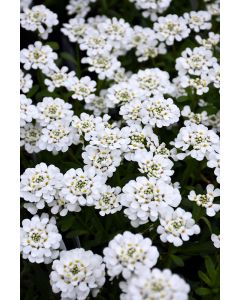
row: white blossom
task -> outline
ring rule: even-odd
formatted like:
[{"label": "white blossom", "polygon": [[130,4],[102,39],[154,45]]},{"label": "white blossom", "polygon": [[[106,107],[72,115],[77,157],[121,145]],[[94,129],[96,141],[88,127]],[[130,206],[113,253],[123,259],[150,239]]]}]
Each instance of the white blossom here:
[{"label": "white blossom", "polygon": [[107,185],[103,185],[100,192],[99,196],[95,203],[95,209],[98,209],[101,216],[104,216],[109,214],[113,214],[121,210],[122,207],[120,203],[120,196],[121,188],[119,187],[112,187]]},{"label": "white blossom", "polygon": [[20,23],[22,27],[23,28],[30,31],[36,31],[37,29],[39,36],[43,39],[47,39],[49,34],[53,31],[52,27],[58,25],[58,19],[57,14],[54,13],[50,10],[44,5],[37,5],[35,6],[34,6],[30,9],[26,8],[23,13],[20,14]]},{"label": "white blossom", "polygon": [[178,107],[174,104],[172,99],[170,98],[166,99],[165,100],[161,94],[159,94],[143,102],[142,107],[140,111],[141,121],[144,124],[148,124],[152,126],[153,127],[157,126],[156,127],[160,128],[164,126],[168,126],[177,122],[178,122],[180,115],[180,111]]},{"label": "white blossom", "polygon": [[188,300],[188,294],[190,290],[190,286],[178,275],[173,273],[168,269],[160,270],[155,268],[152,270],[147,270],[142,273],[136,275],[132,277],[129,281],[120,283],[120,287],[123,292],[120,296],[120,300],[146,300],[150,299],[155,300]]},{"label": "white blossom", "polygon": [[37,122],[35,125],[31,123],[27,123],[22,127],[20,129],[20,138],[21,138],[20,142],[20,146],[24,146],[25,150],[29,153],[37,153],[41,151],[41,150],[39,147],[39,141],[42,134],[42,128]]},{"label": "white blossom", "polygon": [[46,127],[42,129],[42,135],[39,142],[39,147],[41,150],[45,150],[50,151],[54,154],[56,154],[60,151],[62,152],[66,152],[71,145],[74,144],[78,144],[79,142],[79,136],[77,133],[76,129],[69,125],[69,122],[67,122],[63,120],[57,120],[50,123]]},{"label": "white blossom", "polygon": [[68,73],[68,67],[64,66],[61,69],[57,68],[57,67],[46,75],[49,77],[45,79],[44,82],[46,85],[48,89],[48,91],[53,92],[56,88],[65,87],[69,87],[74,79],[75,75],[75,73],[76,72],[72,71]]},{"label": "white blossom", "polygon": [[20,126],[25,126],[27,122],[28,123],[32,122],[32,120],[37,118],[38,116],[38,111],[35,105],[32,104],[32,100],[29,98],[28,98],[23,94],[21,94],[20,97]]},{"label": "white blossom", "polygon": [[212,234],[211,237],[211,239],[215,248],[220,248],[220,235]]},{"label": "white blossom", "polygon": [[187,22],[186,21],[183,17],[179,17],[176,15],[169,14],[169,15],[163,17],[159,17],[156,23],[154,23],[154,30],[155,30],[157,34],[157,38],[158,38],[160,42],[164,42],[168,45],[173,45],[173,44],[175,40],[178,42],[188,37],[190,32],[190,30],[187,26]]},{"label": "white blossom", "polygon": [[155,222],[158,218],[161,212],[165,210],[167,206],[177,207],[181,200],[181,196],[179,190],[170,184],[166,183],[160,179],[152,178],[147,179],[146,177],[136,177],[136,180],[131,180],[123,187],[122,191],[121,200],[121,204],[127,208],[123,211],[131,221],[131,225],[134,227],[138,227],[139,225],[147,223],[149,221]]},{"label": "white blossom", "polygon": [[211,21],[211,14],[207,11],[192,11],[189,13],[184,13],[184,17],[187,22],[190,29],[196,32],[198,32],[201,30],[207,30],[211,29],[212,26]]},{"label": "white blossom", "polygon": [[96,82],[92,80],[91,79],[89,76],[86,76],[79,79],[76,77],[72,79],[70,83],[69,81],[68,89],[73,92],[72,98],[80,101],[83,100],[87,101],[87,99],[90,99],[94,97],[94,93],[96,89]]},{"label": "white blossom", "polygon": [[167,242],[172,243],[177,247],[181,246],[183,243],[183,241],[188,241],[190,236],[200,233],[200,226],[196,225],[191,213],[186,211],[179,207],[175,210],[170,207],[166,208],[161,214],[160,219],[160,225],[158,226],[157,231],[160,236],[160,240],[165,243]]},{"label": "white blossom", "polygon": [[46,126],[54,121],[62,120],[63,121],[70,122],[73,114],[72,107],[72,105],[59,98],[52,99],[54,98],[51,97],[44,97],[42,101],[37,103],[38,115],[37,121],[39,122],[41,126]]},{"label": "white blossom", "polygon": [[24,200],[28,202],[35,203],[38,209],[43,209],[46,203],[53,201],[55,195],[58,189],[60,189],[62,185],[62,179],[63,175],[61,174],[59,169],[53,165],[48,166],[44,163],[40,163],[33,168],[27,168],[21,176],[20,191],[20,195]]},{"label": "white blossom", "polygon": [[114,237],[109,243],[108,247],[103,250],[104,257],[104,261],[106,265],[108,275],[112,278],[121,275],[126,279],[130,278],[134,274],[138,274],[154,266],[157,262],[159,255],[157,248],[153,246],[151,241],[149,238],[145,238],[140,234],[133,234],[126,230],[123,234],[119,234]]},{"label": "white blossom", "polygon": [[22,49],[20,53],[20,62],[22,63],[25,70],[30,70],[31,68],[36,69],[40,69],[46,74],[47,74],[52,70],[56,68],[54,61],[58,58],[57,54],[53,52],[51,47],[48,45],[42,45],[41,41],[36,41],[34,45],[30,45],[29,44],[28,49]]},{"label": "white blossom", "polygon": [[50,263],[59,256],[59,252],[60,244],[62,237],[59,233],[56,225],[56,221],[54,217],[50,217],[45,213],[40,216],[36,215],[29,219],[24,219],[22,222],[22,226],[20,229],[20,236],[21,234],[20,243],[20,250],[24,259],[28,259],[32,263],[43,263],[48,264]]},{"label": "white blossom", "polygon": [[174,146],[183,152],[177,155],[178,159],[183,159],[189,155],[197,160],[201,161],[211,153],[218,152],[219,150],[219,136],[212,130],[210,130],[205,126],[201,124],[199,125],[191,123],[187,126],[181,128],[176,139],[172,142],[170,144]]},{"label": "white blossom", "polygon": [[74,299],[83,300],[87,299],[90,293],[95,297],[98,293],[100,288],[104,285],[105,281],[105,266],[102,262],[102,256],[95,254],[89,250],[87,251],[82,248],[65,251],[60,252],[60,256],[58,260],[54,260],[52,266],[52,271],[50,275],[50,283],[52,287],[53,292],[57,293],[61,292],[61,299],[65,300],[70,299]]},{"label": "white blossom", "polygon": [[101,175],[101,174],[108,177],[112,177],[114,172],[116,171],[116,169],[120,164],[122,159],[121,156],[122,152],[119,150],[115,149],[113,150],[105,148],[106,147],[88,145],[85,149],[85,152],[82,153],[82,156],[87,169],[89,167],[94,167],[95,170],[97,174]]},{"label": "white blossom", "polygon": [[220,191],[217,187],[217,189],[214,189],[214,185],[210,184],[206,187],[206,194],[196,194],[195,191],[192,190],[188,196],[188,198],[190,201],[194,201],[199,206],[206,208],[206,214],[211,217],[216,215],[215,214],[220,210],[220,205],[218,204],[213,203],[214,199],[215,198],[220,196]]},{"label": "white blossom", "polygon": [[20,71],[20,89],[22,93],[28,93],[29,91],[32,87],[33,83],[32,76],[29,74],[24,74],[24,73],[21,69]]},{"label": "white blossom", "polygon": [[71,169],[67,171],[64,175],[63,181],[62,196],[68,201],[73,204],[78,203],[82,206],[90,206],[94,205],[95,200],[97,199],[102,186],[106,181],[106,177],[101,175],[97,175],[94,168],[88,168],[83,170],[81,168],[77,169]]}]

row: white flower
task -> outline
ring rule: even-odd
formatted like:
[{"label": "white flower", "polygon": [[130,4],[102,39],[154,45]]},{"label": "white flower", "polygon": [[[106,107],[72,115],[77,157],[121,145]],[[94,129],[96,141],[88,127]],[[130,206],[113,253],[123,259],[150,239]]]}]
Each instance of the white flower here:
[{"label": "white flower", "polygon": [[218,152],[219,148],[219,136],[212,130],[208,130],[208,128],[202,124],[198,125],[191,122],[188,126],[181,128],[176,139],[172,142],[170,144],[174,146],[178,149],[184,152],[177,155],[178,159],[183,159],[189,155],[197,160],[201,161],[211,153],[214,152]]},{"label": "white flower", "polygon": [[168,126],[177,122],[178,122],[180,115],[180,111],[178,107],[174,104],[172,99],[170,98],[166,99],[165,100],[161,94],[159,94],[143,102],[142,107],[140,111],[141,121],[144,124],[149,124],[153,127],[157,127],[160,128],[164,126]]},{"label": "white flower", "polygon": [[123,151],[127,150],[127,145],[129,144],[130,140],[129,138],[124,137],[123,132],[123,131],[118,128],[99,128],[97,127],[90,141],[90,144],[95,146],[100,146],[104,148],[107,148],[111,150],[119,149]]},{"label": "white flower", "polygon": [[62,184],[62,179],[63,175],[61,174],[59,169],[53,165],[48,166],[44,163],[40,163],[33,168],[27,168],[21,176],[20,191],[20,196],[26,201],[36,203],[37,208],[40,209],[44,208],[45,204],[46,203],[52,202],[57,191],[57,189],[61,188]]},{"label": "white flower", "polygon": [[132,122],[131,126],[127,126],[122,128],[122,131],[124,136],[129,138],[131,142],[127,145],[127,149],[125,151],[124,156],[126,160],[133,160],[136,150],[154,150],[159,144],[158,137],[157,135],[153,133],[153,131],[152,127],[147,125],[143,127],[140,125]]},{"label": "white flower", "polygon": [[29,44],[28,49],[22,49],[20,53],[20,62],[22,63],[25,70],[30,70],[31,68],[36,69],[40,69],[46,74],[47,74],[52,70],[56,68],[54,61],[58,58],[57,54],[53,52],[51,47],[47,45],[44,46],[40,41],[36,41],[34,45],[30,45]]},{"label": "white flower", "polygon": [[68,23],[64,23],[63,26],[63,28],[61,28],[61,32],[68,37],[71,42],[76,42],[80,43],[82,40],[84,36],[85,32],[87,28],[87,24],[85,23],[85,19],[82,18],[78,16],[77,16],[74,18],[70,19]]},{"label": "white flower", "polygon": [[103,251],[104,257],[104,261],[106,265],[108,275],[112,278],[121,275],[126,279],[130,278],[134,274],[139,274],[139,272],[143,272],[147,269],[149,269],[154,266],[157,262],[159,255],[157,248],[153,246],[151,241],[149,238],[145,238],[140,234],[133,234],[126,230],[123,234],[119,234],[115,236],[113,240],[110,241],[108,246]]},{"label": "white flower", "polygon": [[66,7],[67,10],[69,15],[76,14],[80,17],[85,17],[88,13],[90,11],[90,7],[89,6],[90,2],[94,2],[97,0],[83,0],[85,1],[79,0],[70,0],[68,5]]},{"label": "white flower", "polygon": [[85,140],[89,141],[92,136],[95,132],[96,128],[100,129],[98,130],[103,130],[105,126],[105,124],[110,118],[110,116],[106,115],[103,116],[103,118],[99,117],[95,117],[86,113],[81,113],[80,118],[76,116],[73,116],[71,125],[78,130],[78,133],[80,136],[83,135]]},{"label": "white flower", "polygon": [[130,2],[134,2],[135,5],[137,9],[142,10],[143,10],[142,15],[147,18],[149,16],[152,21],[156,21],[158,16],[158,14],[162,14],[169,6],[172,0],[130,0]]},{"label": "white flower", "polygon": [[214,174],[215,174],[217,178],[216,179],[219,184],[220,182],[220,154],[215,152],[212,152],[208,154],[207,157],[208,160],[207,165],[210,168],[214,168]]},{"label": "white flower", "polygon": [[173,273],[168,269],[160,270],[155,268],[152,270],[147,270],[137,275],[132,277],[129,281],[120,283],[120,287],[124,293],[120,295],[120,300],[171,300],[188,300],[188,294],[190,290],[190,286],[178,275]]},{"label": "white flower", "polygon": [[60,252],[60,256],[59,260],[55,260],[52,265],[52,271],[50,275],[50,283],[52,287],[53,292],[57,293],[61,292],[61,299],[74,299],[83,300],[87,299],[90,293],[95,297],[98,293],[100,288],[104,285],[105,281],[105,266],[102,262],[102,257],[96,254],[91,251],[87,251],[81,248],[79,249],[75,249],[68,251],[64,251]]},{"label": "white flower", "polygon": [[113,187],[106,185],[104,185],[101,189],[99,196],[99,197],[95,203],[95,208],[99,210],[100,210],[99,213],[102,217],[103,216],[110,214],[113,214],[121,210],[122,207],[120,203],[120,197],[119,193],[121,192],[121,188],[119,187]]},{"label": "white flower", "polygon": [[200,233],[200,226],[196,225],[191,213],[185,211],[181,208],[177,208],[175,211],[173,208],[169,207],[162,212],[160,218],[160,225],[158,226],[157,231],[160,235],[160,240],[165,243],[166,242],[173,243],[177,247],[182,245],[184,241],[188,241],[190,236]]},{"label": "white flower", "polygon": [[58,233],[58,229],[56,225],[56,221],[54,217],[49,218],[48,214],[43,213],[40,217],[37,214],[30,219],[24,219],[22,222],[22,226],[20,229],[21,238],[20,239],[20,250],[24,259],[28,259],[32,263],[43,263],[48,264],[50,263],[59,256],[60,243],[62,239],[62,235]]},{"label": "white flower", "polygon": [[65,216],[69,213],[67,212],[80,212],[81,210],[81,208],[79,204],[77,203],[72,203],[66,200],[61,191],[58,191],[54,197],[54,200],[49,203],[48,204],[48,205],[51,209],[51,213],[54,214],[58,214],[61,216]]},{"label": "white flower", "polygon": [[37,108],[39,113],[37,119],[41,126],[46,126],[54,121],[61,120],[70,122],[73,114],[72,107],[72,105],[59,98],[52,99],[54,98],[51,97],[44,97],[42,102],[38,102],[37,104]]},{"label": "white flower", "polygon": [[112,46],[111,42],[109,41],[109,37],[107,36],[102,35],[100,31],[89,27],[88,27],[82,40],[79,46],[81,50],[86,51],[87,55],[88,56],[103,55],[107,55],[111,52]]},{"label": "white flower", "polygon": [[179,76],[175,77],[172,81],[172,85],[173,89],[171,93],[169,93],[172,97],[177,98],[181,97],[182,96],[187,96],[187,94],[185,88],[182,87],[181,81],[181,77]]},{"label": "white flower", "polygon": [[125,54],[127,50],[131,49],[131,43],[132,35],[133,31],[129,24],[123,19],[118,19],[115,17],[111,18],[113,19],[106,18],[103,22],[99,23],[98,28],[101,36],[106,37],[111,45],[113,46],[113,54],[117,56]]},{"label": "white flower", "polygon": [[107,90],[104,89],[100,91],[100,95],[98,96],[94,95],[94,97],[93,98],[89,98],[88,97],[87,102],[84,107],[87,110],[91,110],[95,116],[99,116],[103,113],[108,113],[109,109],[107,103],[106,94]]},{"label": "white flower", "polygon": [[120,164],[122,159],[121,156],[122,151],[115,149],[117,150],[113,150],[107,149],[105,147],[88,145],[85,149],[85,152],[82,153],[82,155],[84,162],[87,166],[86,169],[87,167],[91,167],[93,166],[97,174],[101,175],[101,174],[108,177],[112,177],[114,172],[116,171],[116,166],[117,168]]},{"label": "white flower", "polygon": [[166,48],[164,43],[160,43],[160,46],[159,44],[156,35],[155,31],[150,28],[144,28],[140,26],[134,26],[134,31],[132,39],[132,45],[136,48],[136,52],[135,52],[139,62],[145,61],[149,59],[149,57],[153,58],[157,56],[159,54],[165,54],[166,52]]},{"label": "white flower", "polygon": [[188,120],[184,122],[185,127],[186,126],[191,123],[202,124],[206,125],[205,123],[208,119],[207,112],[205,111],[200,112],[202,113],[196,113],[192,112],[189,105],[185,105],[187,106],[184,106],[182,112],[181,110],[181,115],[188,119]]},{"label": "white flower", "polygon": [[52,27],[57,25],[59,23],[58,20],[57,15],[50,10],[44,5],[37,5],[35,6],[34,6],[30,9],[25,9],[23,13],[20,14],[20,23],[22,27],[23,28],[30,31],[35,31],[37,30],[40,37],[47,40],[49,33],[53,32],[52,31]]},{"label": "white flower", "polygon": [[203,73],[202,73],[200,77],[191,78],[191,77],[187,75],[185,76],[181,76],[181,86],[184,88],[190,87],[195,91],[197,95],[203,95],[203,94],[208,92],[209,91],[209,87],[208,86],[211,82],[211,80],[207,74]]},{"label": "white flower", "polygon": [[120,67],[122,68],[118,68],[115,72],[113,78],[113,80],[117,83],[123,82],[127,82],[129,79],[129,78],[132,74],[132,72],[130,71],[126,71],[124,68]]},{"label": "white flower", "polygon": [[43,128],[42,131],[42,135],[39,142],[39,148],[42,150],[52,151],[54,153],[52,154],[56,154],[60,151],[65,153],[71,145],[74,144],[78,144],[79,142],[79,136],[77,133],[76,129],[69,125],[69,122],[67,122],[63,120],[56,120],[58,121],[53,121],[46,126],[48,127]]},{"label": "white flower", "polygon": [[193,31],[198,32],[201,30],[207,30],[211,29],[212,26],[211,21],[211,14],[207,11],[192,11],[189,13],[184,13],[184,15],[183,15],[188,24],[188,25]]},{"label": "white flower", "polygon": [[73,80],[75,76],[75,72],[73,71],[67,73],[68,71],[68,67],[64,66],[61,69],[57,68],[57,67],[48,74],[46,75],[50,78],[46,78],[44,81],[48,89],[48,91],[52,92],[56,89],[55,88],[63,87],[67,87],[72,84],[71,83]]},{"label": "white flower", "polygon": [[220,235],[212,234],[211,237],[211,239],[214,245],[214,247],[219,248],[220,248]]},{"label": "white flower", "polygon": [[194,201],[199,206],[206,208],[206,214],[211,217],[216,215],[215,214],[220,210],[220,206],[219,204],[215,204],[213,203],[214,199],[215,198],[220,196],[220,190],[218,189],[214,189],[214,186],[211,184],[209,184],[206,188],[207,191],[206,194],[198,194],[196,195],[195,191],[190,191],[190,195],[189,193],[188,198],[190,201]]},{"label": "white flower", "polygon": [[167,158],[171,157],[171,151],[167,148],[165,143],[164,142],[162,143],[157,147],[154,149],[154,153],[158,155],[162,155],[160,156]]},{"label": "white flower", "polygon": [[137,74],[133,74],[130,78],[129,84],[138,87],[144,90],[145,94],[145,96],[149,96],[157,94],[169,94],[172,92],[173,88],[171,83],[169,79],[170,77],[168,73],[157,68],[153,68],[151,69],[139,70]]},{"label": "white flower", "polygon": [[159,17],[157,22],[155,23],[154,24],[154,30],[155,30],[157,34],[157,38],[158,38],[160,42],[164,42],[168,45],[173,45],[173,44],[175,40],[179,42],[180,41],[188,37],[190,33],[190,29],[187,27],[187,23],[185,19],[183,17],[179,17],[176,15],[172,15],[170,14],[164,17]]},{"label": "white flower", "polygon": [[107,54],[109,55],[98,55],[90,57],[86,57],[82,58],[81,62],[84,64],[89,64],[88,70],[91,72],[95,72],[98,74],[98,78],[101,80],[108,79],[113,79],[114,75],[115,72],[120,68],[121,64],[117,59],[115,56],[111,55]]},{"label": "white flower", "polygon": [[139,171],[146,174],[149,178],[153,177],[154,178],[160,179],[166,182],[170,182],[170,176],[172,176],[174,172],[172,169],[173,165],[173,162],[169,159],[158,154],[154,155],[152,151],[148,152],[147,150],[136,150],[135,154],[133,158],[133,161],[137,161],[139,167]]},{"label": "white flower", "polygon": [[211,67],[212,68],[217,62],[217,60],[213,55],[212,51],[207,49],[203,47],[195,47],[192,51],[190,48],[186,48],[182,53],[182,56],[176,60],[176,69],[181,77],[181,75],[183,75],[187,74],[199,76],[204,73],[208,73]]},{"label": "white flower", "polygon": [[142,101],[138,99],[136,99],[132,101],[131,102],[121,106],[119,114],[122,115],[124,120],[126,120],[127,124],[130,126],[133,124],[140,124],[141,122],[141,120],[140,111],[142,107]]},{"label": "white flower", "polygon": [[202,46],[203,46],[207,49],[211,50],[216,46],[218,45],[220,40],[220,35],[218,34],[213,33],[215,32],[210,32],[208,33],[208,37],[207,39],[203,39],[200,35],[196,35],[195,38],[198,43]]},{"label": "white flower", "polygon": [[27,124],[25,123],[30,123],[32,120],[37,118],[38,116],[38,111],[35,105],[32,104],[32,100],[28,98],[23,94],[21,94],[20,97],[20,126],[24,126]]},{"label": "white flower", "polygon": [[[220,14],[220,0],[216,0],[214,1],[216,2],[212,3],[206,5],[207,9],[207,10],[212,16],[216,16],[218,17]],[[216,22],[217,20],[219,23],[219,18],[216,18]]]},{"label": "white flower", "polygon": [[31,4],[32,2],[32,0],[20,0],[20,9],[23,10],[27,9]]},{"label": "white flower", "polygon": [[123,192],[121,196],[121,203],[124,207],[128,207],[123,211],[131,221],[131,225],[134,227],[138,227],[139,225],[147,223],[149,220],[153,222],[157,220],[161,212],[165,210],[169,206],[177,207],[181,200],[181,196],[179,190],[171,185],[162,181],[161,179],[152,178],[148,179],[145,177],[137,177],[136,181],[131,179],[122,189]]},{"label": "white flower", "polygon": [[217,63],[215,63],[211,69],[209,71],[209,78],[213,83],[214,87],[218,89],[220,88],[220,65]]},{"label": "white flower", "polygon": [[29,153],[37,153],[42,150],[39,147],[39,141],[42,134],[42,128],[37,122],[34,126],[32,123],[28,123],[24,125],[26,126],[21,127],[20,130],[20,136],[21,140],[20,142],[20,146],[24,146],[25,150]]},{"label": "white flower", "polygon": [[115,105],[121,105],[127,103],[128,103],[134,100],[142,97],[144,92],[140,88],[130,84],[131,83],[124,82],[120,82],[120,83],[112,85],[107,91],[106,98],[107,98],[107,102],[109,107],[115,107]]},{"label": "white flower", "polygon": [[23,93],[28,93],[29,91],[32,87],[33,82],[32,78],[30,74],[24,74],[24,73],[21,69],[20,72],[20,89],[22,92]]},{"label": "white flower", "polygon": [[91,79],[89,76],[86,76],[79,79],[76,77],[71,80],[71,82],[69,82],[68,89],[73,92],[72,98],[80,101],[83,100],[88,101],[86,100],[93,98],[94,96],[93,92],[94,93],[96,89],[96,82],[92,80]]},{"label": "white flower", "polygon": [[63,181],[62,196],[68,201],[73,204],[77,202],[82,206],[90,206],[94,205],[95,200],[97,199],[103,184],[106,182],[106,177],[101,175],[97,175],[94,168],[88,168],[83,170],[81,168],[77,169],[71,169],[67,171],[64,175]]}]

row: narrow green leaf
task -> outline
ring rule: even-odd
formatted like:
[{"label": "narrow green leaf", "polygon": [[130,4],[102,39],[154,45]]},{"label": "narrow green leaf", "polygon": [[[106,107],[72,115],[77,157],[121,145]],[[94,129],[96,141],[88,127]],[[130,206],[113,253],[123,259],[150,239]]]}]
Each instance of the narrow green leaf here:
[{"label": "narrow green leaf", "polygon": [[170,257],[177,266],[182,267],[184,266],[184,262],[182,258],[180,256],[174,255],[172,254]]},{"label": "narrow green leaf", "polygon": [[66,52],[62,52],[60,55],[62,58],[73,63],[77,65],[77,62],[75,58],[70,54]]},{"label": "narrow green leaf", "polygon": [[210,294],[211,293],[210,289],[206,288],[199,287],[201,288],[197,288],[195,291],[197,295],[201,296],[205,296]]},{"label": "narrow green leaf", "polygon": [[205,266],[208,274],[210,278],[214,280],[216,276],[216,272],[214,264],[210,257],[206,257],[205,260]]},{"label": "narrow green leaf", "polygon": [[213,285],[212,284],[211,279],[204,273],[202,271],[198,271],[198,276],[209,286]]}]

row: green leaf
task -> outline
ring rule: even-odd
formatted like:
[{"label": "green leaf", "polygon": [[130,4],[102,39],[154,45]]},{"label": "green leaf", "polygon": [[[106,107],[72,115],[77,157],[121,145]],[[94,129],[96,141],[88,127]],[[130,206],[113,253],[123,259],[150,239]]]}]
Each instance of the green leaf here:
[{"label": "green leaf", "polygon": [[54,50],[58,50],[59,48],[59,44],[57,42],[53,41],[50,41],[46,42],[46,45],[48,45]]},{"label": "green leaf", "polygon": [[216,272],[214,264],[210,257],[206,257],[205,260],[205,266],[208,274],[211,279],[214,280],[216,276],[216,273],[218,272]]},{"label": "green leaf", "polygon": [[176,101],[182,103],[180,102],[185,102],[189,100],[189,96],[182,96],[178,98],[177,97]]},{"label": "green leaf", "polygon": [[201,287],[199,289],[198,287],[195,291],[197,295],[202,296],[209,295],[211,293],[210,289]]},{"label": "green leaf", "polygon": [[39,85],[34,85],[31,90],[27,93],[27,98],[30,98],[35,95],[39,88]]},{"label": "green leaf", "polygon": [[212,233],[212,231],[211,224],[207,218],[203,216],[204,217],[202,217],[199,219],[203,220],[209,229],[210,233]]},{"label": "green leaf", "polygon": [[69,216],[64,217],[66,218],[61,219],[60,223],[61,227],[61,230],[64,232],[71,228],[71,227],[73,224],[75,219],[73,215],[72,217],[71,215]]},{"label": "green leaf", "polygon": [[62,58],[73,63],[77,65],[77,62],[75,58],[70,54],[66,52],[62,52],[60,55]]},{"label": "green leaf", "polygon": [[182,258],[179,256],[175,255],[171,255],[170,257],[177,266],[182,267],[184,266],[184,262]]},{"label": "green leaf", "polygon": [[212,283],[210,279],[206,274],[201,271],[198,271],[198,275],[202,280],[203,281],[209,286],[213,285],[212,284]]},{"label": "green leaf", "polygon": [[66,235],[67,238],[72,238],[78,236],[80,236],[88,234],[88,231],[83,229],[76,229],[72,231],[71,231],[68,233]]}]

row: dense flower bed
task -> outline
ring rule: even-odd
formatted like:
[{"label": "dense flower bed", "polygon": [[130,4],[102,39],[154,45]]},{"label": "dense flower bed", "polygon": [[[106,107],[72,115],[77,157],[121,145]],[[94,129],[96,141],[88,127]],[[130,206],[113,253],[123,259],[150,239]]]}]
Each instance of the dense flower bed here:
[{"label": "dense flower bed", "polygon": [[219,250],[220,246],[219,217],[220,204],[219,93],[220,84],[219,65],[219,0],[203,0],[79,0],[59,1],[55,0],[37,1],[21,0],[20,102],[21,170],[20,194],[21,198],[21,299],[66,299],[176,300],[219,299]]}]

